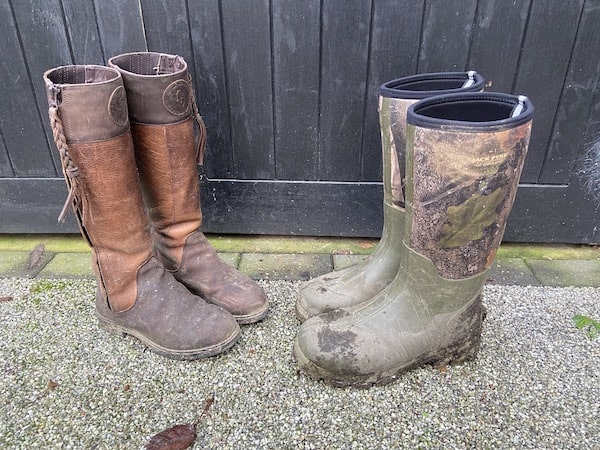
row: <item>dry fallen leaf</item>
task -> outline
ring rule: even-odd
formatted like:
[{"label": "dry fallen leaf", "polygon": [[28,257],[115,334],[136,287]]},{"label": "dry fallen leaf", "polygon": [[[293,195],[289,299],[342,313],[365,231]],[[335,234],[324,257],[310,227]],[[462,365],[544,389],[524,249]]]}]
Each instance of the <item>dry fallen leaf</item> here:
[{"label": "dry fallen leaf", "polygon": [[195,440],[197,436],[194,424],[186,424],[184,425],[177,425],[163,431],[153,436],[145,447],[146,450],[183,450],[188,448]]},{"label": "dry fallen leaf", "polygon": [[56,381],[52,380],[48,380],[50,381],[47,384],[47,388],[48,390],[52,390],[56,389],[59,385]]},{"label": "dry fallen leaf", "polygon": [[374,245],[373,243],[365,242],[363,243],[359,243],[358,246],[364,249],[368,249],[373,247]]},{"label": "dry fallen leaf", "polygon": [[157,434],[152,437],[145,447],[146,450],[184,450],[193,444],[197,436],[196,428],[203,416],[207,414],[214,401],[214,397],[210,397],[206,401],[202,412],[198,418],[192,423],[176,425]]},{"label": "dry fallen leaf", "polygon": [[37,245],[36,246],[29,256],[29,269],[30,269],[37,265],[43,256],[45,249],[45,245],[41,243]]},{"label": "dry fallen leaf", "polygon": [[9,296],[5,296],[7,297],[0,297],[0,303],[3,302],[8,302],[13,300],[13,297]]}]

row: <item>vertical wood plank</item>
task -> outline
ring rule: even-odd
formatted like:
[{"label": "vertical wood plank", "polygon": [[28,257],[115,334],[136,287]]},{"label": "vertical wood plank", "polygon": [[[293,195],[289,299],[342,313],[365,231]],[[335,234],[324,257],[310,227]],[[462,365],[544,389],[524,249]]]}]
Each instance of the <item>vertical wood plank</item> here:
[{"label": "vertical wood plank", "polygon": [[182,56],[188,64],[188,68],[192,76],[195,77],[193,61],[193,56],[190,38],[189,22],[187,14],[187,7],[186,0],[141,0],[142,14],[146,37],[148,51],[175,54]]},{"label": "vertical wood plank", "polygon": [[272,179],[275,175],[272,93],[270,15],[269,0],[246,1],[242,0],[222,0],[222,20],[227,80],[227,88],[230,109],[232,144],[234,160],[234,174],[236,178],[247,179]]},{"label": "vertical wood plank", "polygon": [[276,156],[276,179],[315,180],[317,173],[318,130],[319,58],[320,1],[316,0],[301,2],[294,0],[275,0],[273,4],[273,62],[275,146]]},{"label": "vertical wood plank", "polygon": [[[218,2],[214,1],[182,0],[142,0],[142,8],[147,42],[149,51],[169,53],[182,56],[188,65],[188,70],[193,80],[198,106],[207,127],[207,150],[205,158],[205,166],[209,177],[227,178],[230,174],[231,169],[229,161],[231,153],[229,149],[223,149],[222,140],[223,129],[228,133],[227,120],[224,125],[219,118],[221,108],[226,108],[226,103],[222,102],[216,105],[209,100],[216,97],[203,78],[215,76],[201,68],[213,54],[221,54]],[[216,68],[223,78],[223,64],[220,57]],[[216,21],[216,25],[210,25],[210,30],[207,34],[206,24]],[[224,154],[229,154],[229,158],[218,158]]]},{"label": "vertical wood plank", "polygon": [[141,14],[139,0],[94,0],[98,26],[104,55],[106,59],[122,53],[138,51],[146,51],[147,47],[145,39],[145,32]]},{"label": "vertical wood plank", "polygon": [[359,180],[361,175],[361,145],[366,89],[369,33],[371,10],[371,1],[363,1],[350,4],[342,0],[323,0],[322,9],[321,66],[319,160],[319,179],[324,180]]},{"label": "vertical wood plank", "polygon": [[530,0],[522,0],[511,2],[507,2],[503,0],[479,0],[475,22],[475,26],[467,69],[478,71],[486,80],[486,89],[492,91],[511,92],[514,82],[521,49],[521,45],[527,21],[530,5]]},{"label": "vertical wood plank", "polygon": [[3,136],[0,131],[0,178],[6,178],[15,176],[6,147]]},{"label": "vertical wood plank", "polygon": [[374,0],[373,5],[373,13],[370,48],[370,54],[366,106],[366,115],[363,127],[362,152],[362,174],[361,179],[367,181],[380,181],[382,176],[381,142],[378,109],[379,88],[385,82],[415,73],[417,69],[418,46],[424,5],[424,0],[408,2],[399,9],[397,0]]},{"label": "vertical wood plank", "polygon": [[[2,73],[11,75],[2,77],[2,91],[7,94],[4,111],[0,113],[3,117],[2,130],[15,172],[19,176],[57,176],[59,164],[56,151],[50,151],[49,143],[54,146],[47,113],[48,107],[46,92],[42,76],[45,71],[53,67],[72,63],[69,42],[65,32],[61,8],[57,0],[49,0],[43,3],[35,0],[12,1],[13,10],[19,37],[14,32],[14,25],[1,27],[2,39],[0,44],[3,55],[12,55],[1,59]],[[4,1],[0,8],[8,9]],[[12,17],[10,11],[3,17]],[[22,51],[18,40],[20,36]]]},{"label": "vertical wood plank", "polygon": [[208,176],[214,178],[233,178],[233,158],[231,141],[229,108],[227,95],[220,12],[219,0],[188,0],[188,10],[194,59],[196,79],[198,106],[206,124],[208,133],[207,140],[207,152],[205,158],[205,164]]},{"label": "vertical wood plank", "polygon": [[[589,242],[596,243],[600,243],[600,82],[597,82],[593,93],[589,93],[591,100],[587,119],[581,125],[585,124],[585,131],[581,140],[578,157],[575,160],[571,178],[569,181],[569,188],[580,185],[582,193],[579,197],[582,205],[577,212],[577,220],[589,213],[597,217],[592,233],[593,235]],[[594,205],[590,207],[584,204],[585,200],[589,200]]]},{"label": "vertical wood plank", "polygon": [[432,1],[426,2],[418,66],[418,72],[458,71],[466,70],[468,55],[472,34],[477,0],[446,0],[442,1]]},{"label": "vertical wood plank", "polygon": [[96,14],[93,2],[77,0],[62,0],[62,3],[65,16],[66,29],[71,44],[73,55],[73,60],[75,64],[102,64],[105,62],[100,40],[96,17]]},{"label": "vertical wood plank", "polygon": [[514,90],[515,94],[527,95],[534,103],[535,113],[530,144],[521,179],[525,183],[537,183],[545,159],[554,120],[568,67],[572,45],[574,41],[584,0],[562,0],[557,2],[533,2],[524,41]]},{"label": "vertical wood plank", "polygon": [[593,104],[594,94],[598,86],[600,78],[600,60],[599,56],[600,46],[600,1],[595,0],[586,2],[582,15],[559,105],[554,121],[553,133],[547,151],[547,155],[539,179],[539,183],[550,184],[567,184],[571,178],[572,169],[578,155],[585,147],[583,127],[587,120]]}]

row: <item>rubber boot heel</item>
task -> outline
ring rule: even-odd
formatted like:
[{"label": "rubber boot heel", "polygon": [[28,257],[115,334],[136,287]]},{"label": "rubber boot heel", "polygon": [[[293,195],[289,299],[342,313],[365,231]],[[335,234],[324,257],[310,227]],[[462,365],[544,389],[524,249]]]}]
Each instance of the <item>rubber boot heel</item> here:
[{"label": "rubber boot heel", "polygon": [[[481,335],[484,321],[487,314],[486,310],[481,301],[481,295],[479,295],[469,306],[462,311],[456,320],[457,326],[453,329],[454,333],[452,333],[455,339],[445,350],[442,358],[433,364],[436,367],[458,364],[475,359],[477,357],[481,343]],[[459,339],[455,338],[459,335]]]}]

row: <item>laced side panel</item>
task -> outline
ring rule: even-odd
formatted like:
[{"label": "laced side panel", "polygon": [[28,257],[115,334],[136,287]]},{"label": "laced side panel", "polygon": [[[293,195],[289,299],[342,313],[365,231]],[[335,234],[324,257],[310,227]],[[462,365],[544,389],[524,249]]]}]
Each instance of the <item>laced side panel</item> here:
[{"label": "laced side panel", "polygon": [[[58,218],[59,222],[64,223],[65,217],[68,210],[68,206],[72,205],[75,210],[79,210],[80,204],[76,196],[77,186],[77,178],[79,174],[78,166],[76,167],[70,155],[68,146],[59,112],[57,107],[53,106],[49,108],[49,117],[55,143],[59,152],[63,172],[68,190],[68,195],[62,208]],[[83,214],[78,215],[83,219]]]}]

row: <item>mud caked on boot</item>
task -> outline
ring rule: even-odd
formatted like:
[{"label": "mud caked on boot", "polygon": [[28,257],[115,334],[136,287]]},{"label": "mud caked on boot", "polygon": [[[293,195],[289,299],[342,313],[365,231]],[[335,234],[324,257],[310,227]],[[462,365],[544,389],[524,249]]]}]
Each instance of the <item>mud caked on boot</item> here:
[{"label": "mud caked on boot", "polygon": [[441,94],[482,91],[484,82],[483,78],[474,71],[417,74],[390,81],[380,86],[379,109],[383,157],[384,221],[381,239],[374,253],[364,262],[352,267],[323,275],[307,282],[299,289],[296,304],[296,314],[299,320],[303,321],[313,316],[329,311],[361,304],[370,300],[392,282],[400,269],[400,250],[402,243],[405,210],[404,199],[405,170],[404,165],[404,154],[406,139],[406,113],[409,106],[421,99]]},{"label": "mud caked on boot", "polygon": [[240,333],[239,326],[231,314],[222,308],[209,304],[191,293],[169,273],[153,255],[153,247],[136,167],[128,117],[126,98],[121,76],[117,70],[100,66],[62,66],[44,73],[48,96],[50,121],[69,191],[68,203],[72,204],[82,234],[92,249],[93,265],[97,280],[96,310],[100,323],[113,332],[135,336],[156,353],[175,359],[192,359],[210,356],[224,351],[235,343]]},{"label": "mud caked on boot", "polygon": [[405,371],[428,364],[442,365],[464,361],[475,357],[480,346],[482,324],[485,313],[481,300],[482,287],[503,235],[507,218],[513,204],[530,136],[533,107],[525,97],[494,93],[465,93],[432,97],[411,105],[407,114],[405,233],[401,254],[402,269],[389,286],[364,305],[321,314],[301,324],[295,343],[294,353],[300,368],[311,376],[339,386],[352,385],[368,386],[391,381]]},{"label": "mud caked on boot", "polygon": [[[199,195],[199,180],[196,163],[202,164],[206,136],[204,124],[197,111],[191,80],[186,63],[181,56],[150,52],[118,55],[109,60],[109,65],[119,70],[123,77],[127,95],[135,152],[145,200],[152,227],[153,238],[159,259],[172,274],[192,292],[212,303],[226,309],[242,324],[257,322],[268,313],[268,303],[265,293],[254,281],[221,260],[200,229],[202,222]],[[199,142],[195,145],[194,132],[194,120],[198,124],[200,131]]]}]

